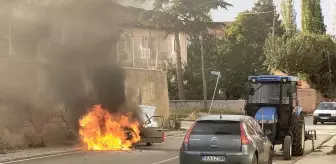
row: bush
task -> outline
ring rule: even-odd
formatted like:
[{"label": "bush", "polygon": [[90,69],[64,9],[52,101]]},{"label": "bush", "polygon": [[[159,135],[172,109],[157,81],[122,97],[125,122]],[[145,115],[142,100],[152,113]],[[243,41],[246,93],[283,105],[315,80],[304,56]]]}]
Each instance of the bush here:
[{"label": "bush", "polygon": [[181,121],[179,120],[175,120],[174,125],[174,129],[178,130],[181,129]]},{"label": "bush", "polygon": [[7,154],[8,150],[12,149],[12,147],[6,142],[2,139],[0,137],[0,154]]}]

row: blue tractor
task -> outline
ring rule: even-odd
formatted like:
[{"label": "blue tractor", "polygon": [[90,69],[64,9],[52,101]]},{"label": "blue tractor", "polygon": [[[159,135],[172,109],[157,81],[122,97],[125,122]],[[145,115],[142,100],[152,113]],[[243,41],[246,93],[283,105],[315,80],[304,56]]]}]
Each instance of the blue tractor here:
[{"label": "blue tractor", "polygon": [[245,114],[254,117],[261,125],[261,126],[268,136],[273,145],[282,145],[283,155],[285,160],[290,160],[294,156],[301,156],[304,154],[305,144],[305,140],[316,140],[316,131],[305,131],[305,120],[302,109],[299,105],[297,94],[298,77],[289,76],[259,75],[261,76],[248,76],[247,94],[248,94],[245,107]]}]

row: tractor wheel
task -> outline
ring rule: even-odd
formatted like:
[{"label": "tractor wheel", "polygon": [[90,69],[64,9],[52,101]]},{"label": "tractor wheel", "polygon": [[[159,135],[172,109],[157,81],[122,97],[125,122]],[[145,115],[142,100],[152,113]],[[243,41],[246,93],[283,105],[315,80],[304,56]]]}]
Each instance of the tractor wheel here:
[{"label": "tractor wheel", "polygon": [[290,136],[286,136],[284,140],[283,148],[284,146],[283,152],[284,160],[291,160],[292,156],[292,137]]},{"label": "tractor wheel", "polygon": [[292,134],[293,132],[293,149],[292,147],[293,152],[293,156],[302,156],[304,154],[305,142],[305,127],[304,116],[302,115],[300,115],[299,118],[296,119],[294,123],[294,128]]}]

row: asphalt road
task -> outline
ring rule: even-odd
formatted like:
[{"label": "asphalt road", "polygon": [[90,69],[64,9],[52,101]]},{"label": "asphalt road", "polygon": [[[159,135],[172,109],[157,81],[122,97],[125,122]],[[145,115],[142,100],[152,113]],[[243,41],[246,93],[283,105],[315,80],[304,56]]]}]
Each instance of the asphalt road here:
[{"label": "asphalt road", "polygon": [[[179,164],[178,157],[179,149],[182,142],[184,136],[180,135],[166,138],[164,143],[160,144],[155,144],[149,147],[145,146],[141,146],[137,147],[137,150],[129,152],[115,152],[111,151],[99,152],[79,152],[70,154],[51,157],[43,157],[36,159],[30,159],[17,162],[8,162],[6,163],[19,164]],[[318,130],[318,137],[322,135],[330,135],[336,132],[336,125],[329,124],[325,125],[312,125],[312,120],[309,116],[306,120],[306,125],[307,129],[314,129]],[[280,164],[293,164],[295,161],[295,159],[291,161],[283,161],[282,155],[277,155],[275,158],[275,163]]]}]

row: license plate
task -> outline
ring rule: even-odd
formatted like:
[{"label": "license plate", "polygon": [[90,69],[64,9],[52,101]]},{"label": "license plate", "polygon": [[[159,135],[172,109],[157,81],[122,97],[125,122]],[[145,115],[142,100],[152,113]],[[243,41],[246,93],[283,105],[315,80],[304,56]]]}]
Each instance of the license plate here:
[{"label": "license plate", "polygon": [[225,160],[225,156],[202,156],[202,161],[209,162],[224,162]]},{"label": "license plate", "polygon": [[329,119],[329,117],[321,117],[321,119]]}]

